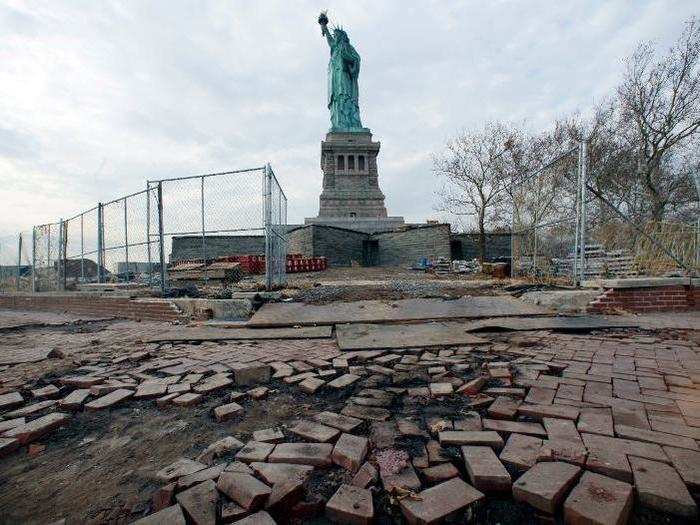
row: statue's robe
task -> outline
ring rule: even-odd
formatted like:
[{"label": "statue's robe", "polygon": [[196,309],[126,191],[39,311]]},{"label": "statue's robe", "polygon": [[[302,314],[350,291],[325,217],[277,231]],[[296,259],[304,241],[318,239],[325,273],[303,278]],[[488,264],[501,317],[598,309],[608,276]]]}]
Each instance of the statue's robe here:
[{"label": "statue's robe", "polygon": [[331,47],[331,56],[328,69],[328,107],[331,113],[332,128],[340,130],[358,129],[362,128],[359,111],[359,94],[358,81],[360,66],[360,56],[349,42],[335,40]]}]

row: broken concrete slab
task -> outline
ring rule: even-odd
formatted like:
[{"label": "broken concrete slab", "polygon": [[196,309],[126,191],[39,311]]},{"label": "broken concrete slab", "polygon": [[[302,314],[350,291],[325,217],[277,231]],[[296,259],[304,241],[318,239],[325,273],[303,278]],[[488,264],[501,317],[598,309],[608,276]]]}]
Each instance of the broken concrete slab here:
[{"label": "broken concrete slab", "polygon": [[356,323],[352,324],[336,324],[336,335],[339,348],[344,351],[357,350],[395,348],[393,349],[444,346],[480,345],[489,343],[484,339],[470,334],[450,323],[433,322],[429,323],[397,325],[379,324],[381,325]]},{"label": "broken concrete slab", "polygon": [[454,300],[428,299],[405,299],[393,301],[370,300],[345,303],[341,302],[324,305],[314,305],[302,303],[269,303],[262,306],[248,322],[248,327],[268,327],[326,325],[349,323],[426,320],[449,318],[475,318],[547,314],[548,310],[507,297],[473,296]]}]

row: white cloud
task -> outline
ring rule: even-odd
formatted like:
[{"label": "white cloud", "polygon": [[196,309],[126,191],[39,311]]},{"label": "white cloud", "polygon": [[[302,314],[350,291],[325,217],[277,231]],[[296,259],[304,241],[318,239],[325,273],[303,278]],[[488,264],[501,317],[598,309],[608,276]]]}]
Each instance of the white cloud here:
[{"label": "white cloud", "polygon": [[[329,124],[325,103],[327,48],[314,19],[327,2],[228,2],[136,1],[75,2],[7,0],[0,8],[0,199],[0,235],[5,235],[66,216],[105,200],[143,188],[146,179],[219,171],[271,162],[290,199],[289,216],[291,223],[316,214],[320,190],[319,145]],[[621,73],[621,60],[642,39],[653,39],[666,47],[695,7],[691,1],[529,2],[364,2],[332,2],[329,17],[344,26],[362,57],[361,106],[363,121],[381,142],[380,179],[390,212],[416,222],[434,216],[435,184],[429,157],[458,129],[476,127],[488,119],[526,120],[535,128],[547,126],[555,116],[578,109],[585,110],[612,91]]]}]

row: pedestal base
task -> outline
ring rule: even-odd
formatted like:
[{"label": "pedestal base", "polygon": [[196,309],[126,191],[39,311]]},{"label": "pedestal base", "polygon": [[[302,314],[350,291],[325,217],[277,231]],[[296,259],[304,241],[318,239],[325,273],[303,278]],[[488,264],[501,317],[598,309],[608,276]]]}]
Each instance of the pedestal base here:
[{"label": "pedestal base", "polygon": [[306,225],[312,224],[332,226],[367,233],[373,233],[387,231],[392,231],[405,225],[403,217],[392,216],[392,217],[375,218],[359,217],[361,218],[331,217],[317,217],[304,219]]}]

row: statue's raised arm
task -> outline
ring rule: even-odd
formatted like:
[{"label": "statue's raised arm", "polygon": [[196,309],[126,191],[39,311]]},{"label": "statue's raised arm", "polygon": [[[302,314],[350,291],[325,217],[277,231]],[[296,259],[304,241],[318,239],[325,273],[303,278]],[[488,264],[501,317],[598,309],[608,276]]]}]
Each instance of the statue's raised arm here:
[{"label": "statue's raised arm", "polygon": [[332,34],[327,27],[329,22],[325,12],[321,12],[318,18],[318,22],[322,29],[322,34],[326,39],[330,47],[330,59],[328,67],[328,107],[330,111],[332,124],[331,131],[356,131],[365,130],[361,123],[359,109],[359,92],[358,81],[360,66],[360,56],[351,44],[348,35],[343,29],[335,27]]}]

